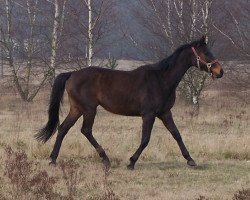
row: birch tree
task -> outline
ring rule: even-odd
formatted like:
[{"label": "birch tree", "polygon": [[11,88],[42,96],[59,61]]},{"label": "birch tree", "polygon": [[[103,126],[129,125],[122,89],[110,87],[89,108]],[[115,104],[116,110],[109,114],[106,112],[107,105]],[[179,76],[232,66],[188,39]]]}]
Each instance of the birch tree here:
[{"label": "birch tree", "polygon": [[[210,36],[209,27],[211,27],[211,18],[210,14],[211,10],[212,0],[199,1],[197,0],[190,0],[189,3],[191,28],[190,27],[190,32],[188,42],[191,42],[195,37],[196,36],[200,34],[204,34],[206,37],[206,41],[208,44],[209,34]],[[205,86],[206,80],[208,78],[208,74],[206,72],[195,70],[197,69],[191,68],[190,68],[184,76],[178,88],[181,92],[180,93],[187,101],[192,103],[194,106],[194,110],[198,112],[199,110],[199,106],[200,96],[202,91]],[[201,19],[200,21],[198,20]]]},{"label": "birch tree", "polygon": [[[22,99],[25,101],[32,101],[33,99],[41,88],[47,78],[47,74],[44,75],[44,77],[38,85],[31,91],[31,78],[32,62],[32,58],[34,51],[34,46],[35,42],[34,37],[34,28],[37,17],[37,6],[38,0],[32,1],[33,5],[31,7],[31,0],[25,0],[26,5],[18,4],[17,5],[26,12],[28,19],[28,31],[27,29],[28,34],[26,50],[27,50],[27,58],[26,63],[18,64],[14,59],[14,51],[15,45],[18,45],[17,41],[14,36],[13,23],[14,17],[13,19],[13,14],[14,0],[5,0],[5,16],[1,28],[1,34],[2,38],[1,43],[4,48],[4,54],[6,55],[6,59],[11,70],[11,73],[13,80],[15,86]],[[24,64],[24,68],[22,71],[23,66]]]},{"label": "birch tree", "polygon": [[[63,1],[58,0],[54,0],[54,2],[48,1],[48,2],[52,3],[54,7],[53,26],[51,37],[51,53],[49,65],[52,81],[55,77],[56,71],[55,73],[56,67],[57,57],[57,53],[59,42],[63,32],[65,17],[66,8],[67,0],[61,0]],[[61,13],[60,11],[60,1],[62,4]]]},{"label": "birch tree", "polygon": [[25,101],[31,102],[40,90],[46,83],[51,74],[51,68],[54,69],[54,62],[56,54],[52,53],[50,60],[53,65],[48,69],[48,60],[41,60],[40,54],[44,51],[47,51],[46,44],[48,47],[48,42],[44,40],[45,36],[41,32],[47,25],[43,24],[43,20],[37,16],[45,14],[41,10],[45,3],[38,0],[25,0],[21,1],[9,0],[5,0],[3,12],[1,16],[1,24],[0,28],[1,34],[1,46],[3,47],[3,51],[4,58],[7,62],[8,68],[11,69],[11,76],[12,76],[14,85],[21,98]]},{"label": "birch tree", "polygon": [[93,28],[94,28],[92,20],[92,0],[89,0],[85,3],[87,3],[88,11],[88,56],[87,54],[88,60],[88,66],[92,66],[93,52]]},{"label": "birch tree", "polygon": [[[125,30],[124,33],[133,46],[135,46],[145,56],[147,60],[158,60],[166,56],[167,51],[173,51],[176,47],[176,41],[175,28],[172,23],[173,17],[173,1],[169,0],[164,1],[148,0],[143,1],[141,0],[137,0],[131,5],[131,9],[135,19],[140,24],[141,28],[140,32],[144,34],[136,35],[136,34],[133,35]],[[153,39],[146,39],[146,41],[142,40],[143,35],[145,35]],[[126,26],[125,29],[129,29]]]},{"label": "birch tree", "polygon": [[[4,68],[3,59],[3,55],[2,44],[0,43],[0,62],[1,67],[0,72],[1,70],[0,76],[3,77],[4,75]],[[0,32],[0,41],[1,43],[2,39],[2,37],[1,39],[2,35]]]},{"label": "birch tree", "polygon": [[115,0],[77,0],[69,3],[70,9],[70,20],[66,28],[73,37],[73,40],[71,40],[71,46],[76,50],[72,54],[73,57],[75,57],[79,68],[86,66],[91,66],[95,64],[93,61],[96,55],[108,46],[108,40],[105,39],[109,37],[109,34],[112,30],[114,26],[114,15]]}]

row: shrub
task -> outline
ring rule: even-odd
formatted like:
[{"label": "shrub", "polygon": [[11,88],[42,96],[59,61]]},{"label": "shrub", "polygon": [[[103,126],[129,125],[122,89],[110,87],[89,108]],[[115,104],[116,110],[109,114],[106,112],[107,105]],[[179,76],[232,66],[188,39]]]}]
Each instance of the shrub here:
[{"label": "shrub", "polygon": [[100,185],[103,184],[104,188],[104,193],[95,197],[89,197],[88,200],[119,200],[119,197],[117,196],[109,185],[110,185],[110,183],[108,179],[108,177],[110,173],[111,172],[104,167],[103,169],[104,173],[104,177],[102,183],[101,181]]},{"label": "shrub", "polygon": [[9,146],[5,147],[6,156],[4,174],[10,181],[11,187],[11,193],[12,199],[28,199],[43,199],[54,199],[59,195],[53,192],[53,185],[55,184],[55,180],[52,176],[51,178],[45,170],[41,171],[37,169],[37,163],[28,160],[27,154],[23,150],[13,151],[11,147]]},{"label": "shrub", "polygon": [[236,194],[234,194],[233,200],[250,200],[250,188],[246,189],[239,190]]},{"label": "shrub", "polygon": [[199,197],[194,200],[210,200],[204,196],[200,195]]},{"label": "shrub", "polygon": [[77,189],[81,176],[81,172],[79,169],[80,165],[73,160],[69,160],[67,161],[63,161],[60,163],[60,167],[63,173],[63,177],[65,181],[67,187],[68,195],[67,199],[74,199],[77,193]]},{"label": "shrub", "polygon": [[38,199],[44,198],[49,200],[51,199],[55,199],[57,195],[53,190],[53,186],[55,183],[56,182],[54,178],[53,177],[49,177],[48,173],[45,171],[41,171],[37,173],[32,177],[32,178],[30,182],[32,187],[32,191],[37,200]]},{"label": "shrub", "polygon": [[6,155],[7,157],[5,163],[5,168],[4,175],[8,177],[10,181],[11,185],[12,193],[12,197],[15,199],[21,198],[24,193],[28,193],[31,185],[30,182],[30,174],[33,173],[32,166],[32,162],[28,162],[27,156],[23,150],[20,150],[16,152],[15,153],[9,145],[5,149]]},{"label": "shrub", "polygon": [[111,69],[115,69],[118,65],[117,61],[114,57],[110,57],[108,60],[108,63],[104,66]]}]

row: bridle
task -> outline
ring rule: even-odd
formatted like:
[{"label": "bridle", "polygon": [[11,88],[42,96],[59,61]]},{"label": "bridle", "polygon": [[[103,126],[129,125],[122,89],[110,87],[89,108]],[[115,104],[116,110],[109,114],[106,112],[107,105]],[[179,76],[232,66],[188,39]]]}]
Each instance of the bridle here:
[{"label": "bridle", "polygon": [[200,61],[203,65],[204,63],[207,67],[208,71],[212,77],[212,73],[210,68],[211,68],[214,63],[218,62],[218,59],[215,60],[209,63],[208,63],[202,59],[201,58],[196,51],[194,47],[192,47],[192,50],[196,57],[197,62],[197,66],[200,70]]}]

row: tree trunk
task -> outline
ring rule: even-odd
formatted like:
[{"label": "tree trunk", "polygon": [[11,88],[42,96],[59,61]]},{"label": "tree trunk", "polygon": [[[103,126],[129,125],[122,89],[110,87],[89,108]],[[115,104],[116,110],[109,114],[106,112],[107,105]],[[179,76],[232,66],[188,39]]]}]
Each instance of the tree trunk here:
[{"label": "tree trunk", "polygon": [[[26,7],[25,11],[27,11],[29,22],[28,20],[28,25],[27,29],[29,34],[27,34],[27,59],[25,60],[26,64],[25,69],[25,73],[22,72],[18,73],[18,69],[19,69],[15,63],[14,51],[14,47],[17,43],[13,35],[14,32],[13,27],[12,20],[16,19],[12,12],[12,8],[15,1],[9,0],[5,0],[5,5],[6,25],[6,29],[2,30],[6,31],[2,36],[2,42],[4,49],[6,53],[6,60],[10,69],[14,84],[22,100],[28,102],[32,101],[38,92],[46,82],[48,76],[48,72],[44,74],[44,76],[39,85],[31,88],[32,68],[32,64],[35,45],[36,40],[34,36],[35,34],[35,23],[37,8],[38,0],[32,1],[36,3],[31,5],[30,0],[26,0]],[[21,4],[18,6],[22,6]]]},{"label": "tree trunk", "polygon": [[3,69],[3,64],[1,60],[1,77],[5,76],[4,75],[4,69],[3,71],[4,67]]},{"label": "tree trunk", "polygon": [[93,52],[93,35],[92,30],[93,32],[92,19],[92,9],[91,0],[88,0],[88,66],[92,66]]},{"label": "tree trunk", "polygon": [[56,65],[57,47],[58,39],[59,21],[59,14],[60,16],[59,9],[59,0],[55,0],[54,3],[54,8],[55,14],[54,12],[53,29],[52,34],[51,49],[50,66],[50,70],[52,82],[55,78],[55,69]]},{"label": "tree trunk", "polygon": [[1,62],[0,66],[1,64],[1,72],[0,76],[3,77],[4,75],[4,66],[3,59],[2,55],[3,57],[2,53],[3,55],[2,49],[0,46],[1,50],[0,55]]}]

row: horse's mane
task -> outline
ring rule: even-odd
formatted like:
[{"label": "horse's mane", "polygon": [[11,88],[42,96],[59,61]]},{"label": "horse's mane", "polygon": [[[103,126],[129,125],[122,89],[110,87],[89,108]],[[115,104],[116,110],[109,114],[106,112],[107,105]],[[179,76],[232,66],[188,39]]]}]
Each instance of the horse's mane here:
[{"label": "horse's mane", "polygon": [[195,46],[197,45],[199,41],[193,41],[193,42],[186,44],[183,45],[177,48],[171,55],[164,59],[156,63],[155,66],[156,66],[155,69],[164,70],[166,70],[170,67],[175,66],[176,61],[178,57],[183,50],[187,48],[191,48],[189,47]]}]

